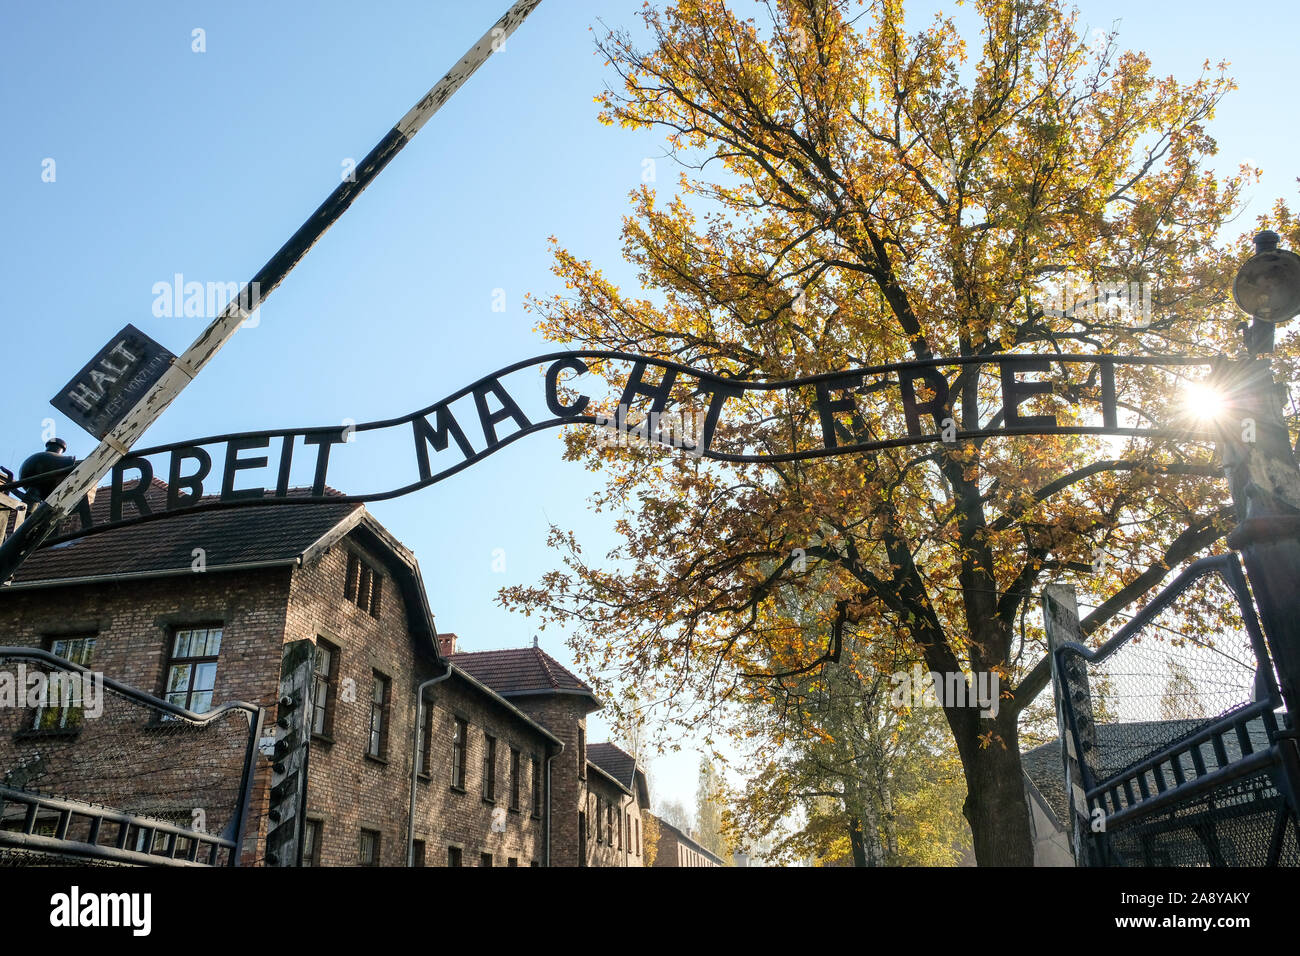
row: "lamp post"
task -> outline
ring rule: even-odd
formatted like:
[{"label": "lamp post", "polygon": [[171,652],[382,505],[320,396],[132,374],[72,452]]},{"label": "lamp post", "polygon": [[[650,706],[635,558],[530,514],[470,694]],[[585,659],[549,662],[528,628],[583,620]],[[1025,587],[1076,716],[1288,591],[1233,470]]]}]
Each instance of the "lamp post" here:
[{"label": "lamp post", "polygon": [[1256,254],[1241,267],[1232,288],[1235,302],[1252,320],[1240,325],[1248,356],[1221,364],[1215,377],[1228,405],[1219,444],[1239,523],[1227,539],[1230,546],[1241,553],[1276,669],[1292,728],[1300,711],[1300,472],[1283,415],[1286,388],[1275,381],[1266,354],[1274,349],[1274,327],[1300,314],[1300,256],[1278,248],[1279,236],[1267,230],[1255,237]]}]

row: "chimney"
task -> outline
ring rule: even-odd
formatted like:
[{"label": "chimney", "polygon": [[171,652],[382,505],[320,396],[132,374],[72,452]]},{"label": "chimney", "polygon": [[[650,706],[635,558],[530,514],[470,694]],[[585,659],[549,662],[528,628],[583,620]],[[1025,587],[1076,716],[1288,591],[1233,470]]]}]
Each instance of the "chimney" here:
[{"label": "chimney", "polygon": [[532,644],[533,648],[538,648],[539,644],[537,635],[533,636]]},{"label": "chimney", "polygon": [[457,634],[450,632],[445,632],[438,635],[439,646],[441,654],[445,657],[457,653]]}]

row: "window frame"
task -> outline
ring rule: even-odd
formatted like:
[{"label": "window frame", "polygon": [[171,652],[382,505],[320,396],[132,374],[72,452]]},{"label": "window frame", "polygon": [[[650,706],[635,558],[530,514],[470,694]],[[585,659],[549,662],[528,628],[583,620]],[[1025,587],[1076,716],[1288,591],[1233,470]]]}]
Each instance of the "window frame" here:
[{"label": "window frame", "polygon": [[[390,718],[392,691],[392,678],[377,669],[372,671],[372,687],[365,757],[386,763],[388,751]],[[383,687],[383,701],[375,701],[375,689]],[[375,721],[377,708],[379,717],[378,740],[376,741]]]},{"label": "window frame", "polygon": [[456,714],[453,725],[452,756],[452,770],[450,788],[455,791],[463,793],[467,792],[467,765],[469,720]]},{"label": "window frame", "polygon": [[[58,734],[74,734],[79,732],[84,719],[83,700],[75,703],[69,702],[58,706],[38,705],[31,716],[29,729],[35,733]],[[46,642],[49,653],[89,669],[99,632],[79,632],[49,637]],[[75,657],[59,653],[57,649],[59,643],[83,642],[83,653]],[[58,714],[57,720],[53,726],[42,726],[45,716]],[[73,672],[51,670],[51,674],[68,674]],[[78,717],[69,724],[69,717],[75,713]],[[61,687],[71,687],[61,683]]]},{"label": "window frame", "polygon": [[[304,820],[302,867],[320,867],[321,851],[321,845],[323,841],[324,821],[319,818],[308,817]],[[314,837],[309,840],[308,833],[314,833]],[[310,845],[310,852],[307,851]]]},{"label": "window frame", "polygon": [[432,773],[432,744],[434,725],[434,708],[432,702],[420,700],[419,707],[423,710],[420,719],[420,744],[417,750],[417,758],[419,762],[418,776],[425,780],[431,779]]},{"label": "window frame", "polygon": [[[382,855],[382,831],[361,827],[359,837],[358,854],[359,866],[370,867],[376,867],[381,865]],[[364,855],[365,841],[367,836],[373,837],[373,862],[367,862]]]},{"label": "window frame", "polygon": [[484,749],[482,765],[482,797],[485,802],[496,804],[496,752],[497,738],[484,730]]},{"label": "window frame", "polygon": [[532,767],[532,803],[531,816],[535,819],[540,819],[542,815],[544,794],[543,785],[542,764],[538,755],[534,753],[531,757]]},{"label": "window frame", "polygon": [[[313,653],[312,686],[312,737],[332,742],[338,681],[341,668],[341,649],[331,641],[318,636],[316,642],[316,649]],[[328,673],[321,678],[317,669],[319,653],[323,648],[330,656],[330,667]],[[325,701],[323,707],[317,702],[318,688],[323,686]],[[325,714],[320,720],[321,727],[317,731],[318,713]]]},{"label": "window frame", "polygon": [[509,799],[508,808],[514,812],[520,812],[521,788],[520,774],[522,763],[520,749],[511,745],[509,761]]},{"label": "window frame", "polygon": [[[209,622],[209,623],[175,624],[168,629],[168,640],[165,647],[164,680],[162,698],[191,712],[201,713],[212,709],[212,699],[215,695],[217,674],[216,669],[219,664],[221,646],[224,642],[224,622]],[[187,633],[191,635],[199,631],[205,631],[205,648],[213,630],[219,631],[217,654],[211,655],[178,657],[175,653],[177,642],[181,635]],[[213,664],[213,685],[211,689],[195,691],[194,684],[200,665]],[[191,667],[185,692],[170,689],[173,668],[185,665]],[[193,704],[195,693],[210,695],[209,706],[203,711],[195,711]],[[185,693],[185,703],[178,703],[170,699],[180,693]],[[163,715],[163,719],[168,719],[171,715]]]},{"label": "window frame", "polygon": [[456,845],[448,845],[447,850],[447,868],[463,868],[463,848]]}]

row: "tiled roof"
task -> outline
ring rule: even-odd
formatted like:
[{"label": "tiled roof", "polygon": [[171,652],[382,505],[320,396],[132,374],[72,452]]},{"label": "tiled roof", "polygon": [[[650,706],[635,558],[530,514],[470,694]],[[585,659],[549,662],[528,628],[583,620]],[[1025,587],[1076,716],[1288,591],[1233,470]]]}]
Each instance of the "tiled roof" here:
[{"label": "tiled roof", "polygon": [[635,762],[633,757],[612,743],[607,742],[587,743],[587,762],[594,764],[627,787],[632,787]]},{"label": "tiled roof", "polygon": [[[315,557],[317,548],[327,548],[346,535],[356,536],[363,545],[373,549],[394,575],[405,605],[408,625],[432,658],[438,654],[432,615],[416,558],[357,502],[312,502],[218,506],[196,511],[165,514],[166,484],[155,479],[145,494],[153,516],[116,527],[49,543],[26,559],[6,589],[45,588],[82,583],[102,578],[149,577],[189,573],[194,568],[195,549],[201,547],[206,571],[285,564]],[[101,487],[91,508],[92,524],[107,524],[110,494]],[[69,519],[56,530],[63,536],[79,532],[81,522]],[[123,509],[126,520],[136,518],[134,507]],[[305,489],[289,489],[289,496],[308,494]],[[326,496],[339,496],[339,491],[326,487]]]},{"label": "tiled roof", "polygon": [[553,693],[585,695],[596,701],[591,688],[537,646],[511,649],[457,653],[449,657],[450,662],[469,673],[503,697]]},{"label": "tiled roof", "polygon": [[[48,545],[29,557],[14,576],[14,585],[109,575],[146,574],[191,569],[196,548],[201,548],[208,569],[297,558],[361,506],[355,502],[222,508],[161,517]],[[95,523],[107,521],[107,490],[101,491],[91,509]],[[156,479],[146,497],[161,510],[167,486]],[[80,525],[64,523],[59,530],[67,534]]]}]

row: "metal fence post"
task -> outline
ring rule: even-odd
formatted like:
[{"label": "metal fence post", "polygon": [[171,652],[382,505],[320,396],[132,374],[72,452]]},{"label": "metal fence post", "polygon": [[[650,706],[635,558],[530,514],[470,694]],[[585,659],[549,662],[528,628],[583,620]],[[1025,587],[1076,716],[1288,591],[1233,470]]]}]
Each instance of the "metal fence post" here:
[{"label": "metal fence post", "polygon": [[1083,866],[1092,862],[1089,849],[1091,818],[1086,793],[1091,781],[1083,757],[1095,749],[1095,722],[1086,668],[1082,660],[1069,654],[1064,662],[1057,649],[1068,643],[1083,643],[1075,588],[1068,584],[1050,584],[1044,588],[1042,596],[1045,629],[1051,666],[1059,736],[1062,745],[1066,790],[1069,797],[1071,839],[1076,865]]}]

